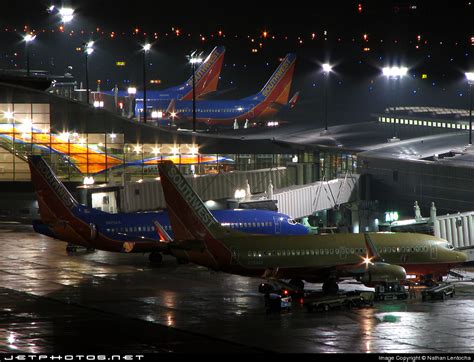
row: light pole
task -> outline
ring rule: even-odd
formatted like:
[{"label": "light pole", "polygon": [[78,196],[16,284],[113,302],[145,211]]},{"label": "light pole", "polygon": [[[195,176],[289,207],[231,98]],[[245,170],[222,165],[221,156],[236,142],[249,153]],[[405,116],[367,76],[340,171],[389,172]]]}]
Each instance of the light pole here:
[{"label": "light pole", "polygon": [[329,76],[332,70],[332,66],[328,63],[326,63],[321,66],[325,75],[325,93],[324,97],[325,121],[325,128],[324,132],[328,133],[328,100]]},{"label": "light pole", "polygon": [[137,89],[134,87],[130,87],[128,88],[129,100],[130,100],[129,107],[129,118],[133,118],[134,114],[134,109],[133,102]]},{"label": "light pole", "polygon": [[[384,67],[382,71],[383,71],[383,75],[387,77],[389,83],[391,79],[393,79],[399,83],[400,79],[404,77],[407,73],[408,72],[408,68],[403,66],[404,67]],[[397,86],[394,93],[395,100],[394,103],[394,109],[396,112],[397,94]],[[394,120],[394,137],[392,138],[396,139],[397,137],[396,124]],[[395,86],[397,85],[396,83]]]},{"label": "light pole", "polygon": [[148,43],[143,46],[143,117],[144,123],[147,123],[147,105],[146,82],[146,63],[147,59],[146,55],[149,50],[150,52],[151,46],[152,45]]},{"label": "light pole", "polygon": [[195,50],[188,58],[192,66],[192,80],[193,108],[193,132],[196,132],[196,105],[195,84],[195,72],[196,64],[200,64],[203,60],[200,57],[201,54],[197,55]]},{"label": "light pole", "polygon": [[95,42],[91,41],[90,41],[86,43],[83,43],[83,51],[85,55],[85,67],[86,87],[86,103],[89,104],[89,84],[88,65],[88,56],[92,54],[94,50],[93,46]]},{"label": "light pole", "polygon": [[28,78],[30,75],[30,67],[29,48],[29,43],[33,41],[36,37],[36,35],[29,33],[24,36],[25,45],[26,49],[26,57],[27,73]]},{"label": "light pole", "polygon": [[474,72],[466,72],[465,75],[468,81],[469,87],[470,106],[469,113],[469,146],[473,145],[472,144],[472,107],[473,103],[472,90],[472,86],[474,82]]}]

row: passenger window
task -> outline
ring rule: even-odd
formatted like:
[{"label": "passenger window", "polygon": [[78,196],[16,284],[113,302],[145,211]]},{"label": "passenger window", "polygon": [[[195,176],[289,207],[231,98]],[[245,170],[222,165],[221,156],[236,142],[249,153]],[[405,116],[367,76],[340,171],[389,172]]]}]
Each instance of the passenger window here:
[{"label": "passenger window", "polygon": [[277,250],[276,254],[277,256],[281,256],[281,251],[279,250]]},{"label": "passenger window", "polygon": [[329,249],[325,249],[325,254],[328,255],[329,255]]},{"label": "passenger window", "polygon": [[296,255],[299,256],[300,254],[300,250],[296,250]]},{"label": "passenger window", "polygon": [[312,248],[310,251],[310,255],[314,256],[312,255],[314,255],[314,251]]},{"label": "passenger window", "polygon": [[252,252],[250,250],[248,253],[248,257],[251,257],[252,256]]},{"label": "passenger window", "polygon": [[296,252],[295,254],[295,250],[291,250],[291,255],[294,256],[295,256]]},{"label": "passenger window", "polygon": [[310,255],[310,251],[308,250],[306,250],[306,255]]},{"label": "passenger window", "polygon": [[405,252],[405,248],[403,246],[401,249],[402,254],[403,253]]},{"label": "passenger window", "polygon": [[353,253],[354,255],[354,251],[355,252],[353,248],[352,247],[350,251],[352,255]]},{"label": "passenger window", "polygon": [[330,249],[330,254],[333,255],[334,253],[334,249]]},{"label": "passenger window", "polygon": [[315,255],[319,255],[319,249],[315,249]]},{"label": "passenger window", "polygon": [[392,247],[392,252],[395,253],[397,251],[395,247]]},{"label": "passenger window", "polygon": [[418,252],[419,250],[419,248],[417,247],[415,247],[415,252]]},{"label": "passenger window", "polygon": [[339,254],[339,249],[336,249],[335,252],[335,254]]}]

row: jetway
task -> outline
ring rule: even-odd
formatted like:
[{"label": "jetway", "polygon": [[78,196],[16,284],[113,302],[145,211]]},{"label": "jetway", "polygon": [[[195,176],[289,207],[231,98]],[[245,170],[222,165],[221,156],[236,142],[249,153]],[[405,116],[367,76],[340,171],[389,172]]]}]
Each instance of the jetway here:
[{"label": "jetway", "polygon": [[[359,176],[346,174],[343,178],[326,181],[320,181],[303,185],[295,168],[281,167],[277,168],[247,171],[238,171],[213,175],[185,176],[192,186],[203,200],[211,200],[234,199],[236,190],[250,190],[252,195],[240,201],[250,201],[270,199],[277,201],[278,210],[295,218],[299,218],[311,215],[315,212],[334,208],[349,201],[353,190],[357,183]],[[160,181],[155,179],[139,182],[126,182],[123,191],[121,210],[125,212],[131,212],[161,209],[166,207]],[[272,191],[268,189],[271,179]]]},{"label": "jetway", "polygon": [[468,212],[441,216],[437,216],[434,226],[434,230],[435,236],[448,240],[455,248],[474,248],[474,211]]},{"label": "jetway", "polygon": [[359,178],[359,175],[352,175],[346,174],[345,177],[327,181],[320,181],[306,185],[289,187],[285,189],[277,190],[273,196],[278,202],[278,211],[290,215],[295,218],[300,218],[308,216],[316,212],[339,207],[342,204],[348,203],[351,199],[351,196]]}]

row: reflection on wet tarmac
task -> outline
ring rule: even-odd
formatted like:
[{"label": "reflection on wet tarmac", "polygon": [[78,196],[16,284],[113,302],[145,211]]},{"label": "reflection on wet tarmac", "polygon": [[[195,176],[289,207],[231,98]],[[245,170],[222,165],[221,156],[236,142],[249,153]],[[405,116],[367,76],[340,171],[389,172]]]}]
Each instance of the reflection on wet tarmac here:
[{"label": "reflection on wet tarmac", "polygon": [[295,299],[291,314],[264,314],[263,297],[256,291],[260,280],[212,272],[194,265],[178,265],[173,258],[166,258],[163,267],[150,267],[146,255],[111,254],[103,252],[67,254],[64,243],[33,233],[30,228],[10,228],[10,232],[3,229],[0,235],[2,254],[0,261],[0,351],[33,353],[65,351],[141,352],[200,350],[211,348],[229,352],[269,351],[286,352],[378,352],[474,352],[474,346],[471,342],[474,336],[474,286],[466,285],[459,289],[455,298],[437,302],[421,302],[420,295],[416,300],[379,302],[374,308],[332,311],[325,313],[308,313]]}]

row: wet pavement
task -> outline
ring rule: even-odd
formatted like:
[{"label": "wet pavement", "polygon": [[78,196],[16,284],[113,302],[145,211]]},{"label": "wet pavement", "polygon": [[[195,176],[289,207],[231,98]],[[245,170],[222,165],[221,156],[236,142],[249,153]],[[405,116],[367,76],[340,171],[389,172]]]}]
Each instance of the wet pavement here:
[{"label": "wet pavement", "polygon": [[370,308],[309,313],[294,300],[291,314],[265,314],[263,296],[256,291],[261,280],[211,272],[195,265],[179,265],[169,256],[160,267],[151,267],[146,255],[127,255],[102,252],[66,254],[65,243],[36,234],[29,227],[2,225],[0,229],[0,343],[0,352],[48,353],[57,352],[206,352],[289,352],[296,353],[339,352],[411,353],[474,352],[474,283],[463,283],[456,287],[456,296],[443,301],[422,302],[419,294],[415,300],[381,302]]}]

